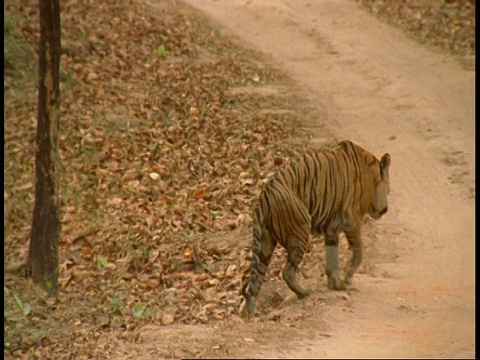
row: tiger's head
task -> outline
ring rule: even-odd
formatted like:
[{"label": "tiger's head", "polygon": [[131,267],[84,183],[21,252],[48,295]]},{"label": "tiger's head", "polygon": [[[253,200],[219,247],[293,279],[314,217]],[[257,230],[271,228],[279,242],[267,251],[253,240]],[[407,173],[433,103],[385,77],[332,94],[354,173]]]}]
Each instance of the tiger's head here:
[{"label": "tiger's head", "polygon": [[387,152],[382,157],[380,161],[380,176],[378,180],[375,185],[372,201],[368,209],[368,214],[374,219],[378,219],[388,211],[388,196],[390,188],[389,176],[390,156]]}]

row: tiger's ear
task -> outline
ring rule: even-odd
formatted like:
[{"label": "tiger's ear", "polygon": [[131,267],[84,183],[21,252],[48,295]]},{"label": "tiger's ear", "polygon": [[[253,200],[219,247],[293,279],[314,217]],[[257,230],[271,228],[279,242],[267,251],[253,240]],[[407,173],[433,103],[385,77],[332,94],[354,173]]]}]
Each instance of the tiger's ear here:
[{"label": "tiger's ear", "polygon": [[380,163],[380,165],[381,175],[383,179],[386,176],[388,176],[389,168],[391,160],[390,155],[387,153],[385,153],[382,157]]}]

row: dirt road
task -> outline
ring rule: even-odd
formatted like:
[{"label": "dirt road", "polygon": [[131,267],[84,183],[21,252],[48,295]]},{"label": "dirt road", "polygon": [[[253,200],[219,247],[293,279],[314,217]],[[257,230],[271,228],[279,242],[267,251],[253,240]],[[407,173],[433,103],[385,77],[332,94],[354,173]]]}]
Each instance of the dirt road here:
[{"label": "dirt road", "polygon": [[[358,291],[351,293],[351,310],[333,307],[315,317],[329,328],[328,336],[318,334],[315,328],[290,330],[304,332],[306,340],[288,351],[272,340],[271,346],[260,353],[251,352],[249,356],[277,357],[475,357],[474,316],[475,312],[474,295],[474,211],[474,129],[474,71],[465,70],[452,59],[429,49],[407,38],[401,31],[378,21],[353,1],[325,0],[321,1],[251,0],[189,0],[188,3],[202,11],[219,23],[229,35],[234,34],[250,45],[271,57],[273,65],[284,70],[309,92],[325,115],[317,121],[325,125],[337,137],[355,140],[378,155],[388,151],[392,156],[391,176],[392,186],[390,211],[386,217],[375,225],[375,260],[380,277],[358,275],[355,284]],[[389,262],[393,253],[399,258]]]}]

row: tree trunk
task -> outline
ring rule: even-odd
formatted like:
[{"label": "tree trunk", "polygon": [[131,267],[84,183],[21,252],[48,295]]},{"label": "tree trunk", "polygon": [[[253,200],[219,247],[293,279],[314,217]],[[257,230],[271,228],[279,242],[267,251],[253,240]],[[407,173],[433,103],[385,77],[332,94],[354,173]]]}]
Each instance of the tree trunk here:
[{"label": "tree trunk", "polygon": [[58,171],[59,161],[58,146],[60,107],[59,71],[60,61],[60,5],[59,0],[39,0],[40,14],[39,73],[38,94],[38,104],[35,161],[35,174],[36,178],[35,191],[35,201],[27,268],[34,281],[53,294],[58,294],[58,247],[61,228],[59,210],[59,176]]}]

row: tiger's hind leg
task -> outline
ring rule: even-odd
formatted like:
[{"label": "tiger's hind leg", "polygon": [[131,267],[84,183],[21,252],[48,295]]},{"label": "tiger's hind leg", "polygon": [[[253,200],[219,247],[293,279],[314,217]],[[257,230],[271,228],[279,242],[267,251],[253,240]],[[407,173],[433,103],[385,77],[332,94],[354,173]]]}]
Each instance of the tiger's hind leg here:
[{"label": "tiger's hind leg", "polygon": [[245,306],[247,318],[250,319],[254,316],[256,299],[259,293],[264,280],[265,274],[276,246],[276,242],[270,234],[270,232],[264,227],[261,231],[261,242],[255,242],[252,253],[252,261],[249,279],[244,286],[243,291],[246,302]]},{"label": "tiger's hind leg", "polygon": [[289,288],[296,294],[299,299],[306,298],[312,291],[308,289],[305,289],[298,284],[295,276],[299,265],[303,258],[309,238],[310,232],[310,225],[306,225],[302,227],[301,231],[297,231],[294,236],[291,236],[288,240],[288,245],[287,249],[288,255],[287,262],[283,270],[282,275]]},{"label": "tiger's hind leg", "polygon": [[290,205],[288,209],[288,218],[285,219],[285,227],[286,231],[282,234],[282,240],[278,240],[287,249],[287,261],[283,270],[282,275],[284,280],[287,284],[291,291],[295,293],[299,299],[306,298],[312,291],[304,288],[299,285],[296,279],[296,273],[305,253],[311,230],[311,219],[308,210],[302,202],[296,197],[292,197]]}]

